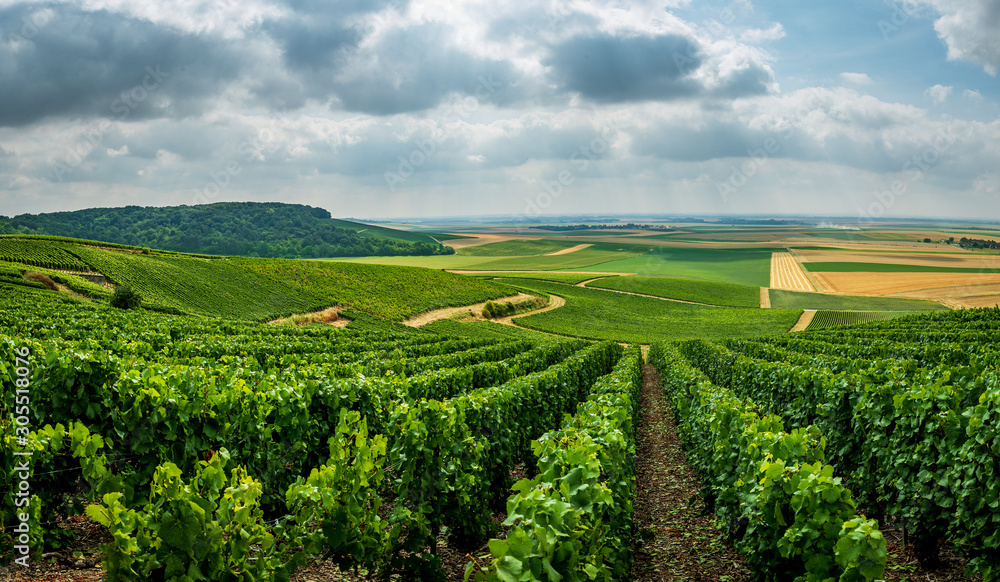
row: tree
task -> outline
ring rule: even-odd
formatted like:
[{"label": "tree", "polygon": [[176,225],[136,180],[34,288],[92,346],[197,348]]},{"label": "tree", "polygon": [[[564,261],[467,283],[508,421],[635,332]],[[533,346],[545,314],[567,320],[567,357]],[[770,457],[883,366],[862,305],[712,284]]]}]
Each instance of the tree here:
[{"label": "tree", "polygon": [[141,303],[141,297],[134,289],[127,285],[120,285],[115,290],[110,300],[110,306],[122,309],[133,309],[139,307]]}]

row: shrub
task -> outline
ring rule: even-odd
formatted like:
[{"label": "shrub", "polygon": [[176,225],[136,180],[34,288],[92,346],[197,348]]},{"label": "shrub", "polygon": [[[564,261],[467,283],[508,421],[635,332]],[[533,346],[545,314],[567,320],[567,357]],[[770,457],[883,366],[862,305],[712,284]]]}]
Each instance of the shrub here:
[{"label": "shrub", "polygon": [[141,302],[141,298],[135,290],[125,284],[116,288],[110,300],[110,305],[120,309],[131,309],[139,307]]}]

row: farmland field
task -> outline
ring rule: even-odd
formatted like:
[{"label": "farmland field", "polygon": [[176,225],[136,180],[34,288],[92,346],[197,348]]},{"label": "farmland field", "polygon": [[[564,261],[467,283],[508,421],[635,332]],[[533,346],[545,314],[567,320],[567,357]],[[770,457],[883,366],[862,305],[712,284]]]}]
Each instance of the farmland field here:
[{"label": "farmland field", "polygon": [[672,247],[658,247],[647,253],[637,257],[611,261],[589,266],[584,270],[630,272],[642,275],[661,275],[686,277],[756,286],[768,286],[770,281],[770,266],[772,249],[703,249]]},{"label": "farmland field", "polygon": [[941,304],[929,301],[914,300],[880,297],[869,297],[808,293],[774,289],[770,289],[769,292],[772,308],[801,309],[854,310],[859,311],[900,311],[943,310],[947,308]]},{"label": "farmland field", "polygon": [[475,277],[496,278],[503,279],[512,278],[535,279],[573,285],[603,276],[595,273],[568,273],[548,271],[543,272],[521,271],[497,272],[485,272],[473,271],[467,272],[457,271],[464,274],[468,274]]},{"label": "farmland field", "polygon": [[577,246],[575,242],[547,240],[511,240],[461,248],[457,251],[458,255],[492,257],[506,257],[543,255],[560,251]]},{"label": "farmland field", "polygon": [[707,304],[724,306],[754,308],[759,307],[760,291],[758,287],[729,283],[724,283],[676,277],[653,277],[629,276],[627,277],[607,277],[588,283],[587,287],[617,290]]},{"label": "farmland field", "polygon": [[687,304],[580,287],[528,280],[511,280],[509,284],[564,297],[567,304],[562,308],[544,313],[514,318],[517,324],[536,330],[591,339],[646,343],[659,340],[704,337],[713,338],[778,334],[787,332],[797,320],[801,310],[787,310],[736,309]]},{"label": "farmland field", "polygon": [[1000,273],[1000,268],[953,267],[921,264],[845,262],[808,262],[802,264],[809,270],[815,272],[887,272],[926,273]]}]

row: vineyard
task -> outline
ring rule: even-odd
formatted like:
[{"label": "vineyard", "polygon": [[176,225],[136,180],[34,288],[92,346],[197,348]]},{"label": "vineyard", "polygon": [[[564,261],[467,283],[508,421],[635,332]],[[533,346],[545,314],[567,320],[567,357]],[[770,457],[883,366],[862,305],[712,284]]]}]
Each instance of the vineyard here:
[{"label": "vineyard", "polygon": [[820,310],[814,315],[813,319],[809,325],[809,329],[814,329],[847,325],[852,325],[892,319],[911,314],[907,312],[879,311],[842,311]]},{"label": "vineyard", "polygon": [[[0,554],[5,562],[71,546],[74,533],[63,526],[86,518],[106,530],[100,558],[108,580],[287,580],[320,560],[380,580],[615,580],[628,579],[638,544],[633,510],[643,357],[639,346],[551,336],[495,323],[441,321],[418,331],[357,311],[349,327],[268,325],[239,320],[112,309],[99,302],[84,303],[28,284],[0,294],[0,365],[4,482]],[[861,325],[751,338],[742,313],[795,319],[795,311],[715,308],[536,281],[519,280],[578,300],[586,311],[567,332],[629,325],[629,316],[599,312],[600,295],[620,296],[646,314],[665,313],[662,326],[693,325],[690,318],[673,324],[669,314],[699,315],[717,324],[698,339],[652,342],[646,359],[658,372],[689,462],[701,476],[701,495],[758,580],[881,580],[890,555],[885,528],[901,529],[924,569],[935,569],[943,552],[964,557],[970,575],[1000,579],[1000,438],[995,427],[1000,394],[1000,309],[936,312]],[[268,260],[259,262],[253,276],[272,278],[289,271],[307,281],[322,265]],[[376,266],[352,265],[343,273],[361,277]],[[155,265],[182,258],[141,256]],[[748,337],[718,333],[740,325]]]}]

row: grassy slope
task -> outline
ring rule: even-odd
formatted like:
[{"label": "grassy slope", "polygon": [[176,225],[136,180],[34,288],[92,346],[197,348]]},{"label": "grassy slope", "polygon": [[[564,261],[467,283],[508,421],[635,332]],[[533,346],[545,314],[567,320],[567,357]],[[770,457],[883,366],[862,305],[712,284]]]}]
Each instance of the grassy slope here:
[{"label": "grassy slope", "polygon": [[755,286],[767,286],[770,282],[770,263],[772,251],[781,249],[751,249],[741,250],[662,247],[653,250],[641,256],[588,266],[587,270],[632,272],[642,275],[662,275],[688,277]]},{"label": "grassy slope", "polygon": [[398,321],[425,311],[441,308],[467,305],[514,294],[517,291],[496,282],[438,271],[413,267],[395,267],[350,263],[271,259],[236,259],[236,263],[248,271],[262,275],[276,283],[285,283],[308,292],[383,318]]},{"label": "grassy slope", "polygon": [[671,277],[656,277],[628,276],[626,277],[608,277],[589,283],[588,287],[611,289],[694,302],[735,307],[758,308],[760,300],[760,288],[755,286]]},{"label": "grassy slope", "polygon": [[880,263],[848,262],[804,262],[803,264],[810,272],[898,272],[917,273],[921,272],[934,273],[998,273],[1000,269],[963,268],[923,265],[915,265]]},{"label": "grassy slope", "polygon": [[907,311],[930,310],[946,310],[946,306],[930,301],[881,297],[850,296],[800,292],[772,289],[769,291],[772,308],[801,309],[849,310],[864,311]]},{"label": "grassy slope", "polygon": [[202,315],[217,315],[225,318],[263,320],[288,314],[318,310],[333,304],[332,300],[297,286],[279,282],[241,267],[234,259],[205,260],[193,258],[152,256],[105,250],[79,246],[73,251],[97,270],[104,274],[115,284],[127,284],[137,290],[144,301],[175,308],[186,313]]},{"label": "grassy slope", "polygon": [[[146,303],[194,314],[260,321],[290,314],[318,310],[335,304],[349,307],[388,319],[397,320],[436,308],[464,305],[513,294],[513,290],[495,282],[426,269],[294,260],[237,258],[208,260],[187,256],[161,256],[108,250],[65,243],[46,243],[62,245],[94,270],[107,276],[112,283],[130,285],[138,291]],[[73,278],[39,268],[7,264],[4,270],[6,280],[16,282],[19,269],[35,270],[56,277]],[[88,295],[106,298],[94,285],[93,293],[80,291]],[[73,279],[73,288],[87,283]]]},{"label": "grassy slope", "polygon": [[633,343],[647,343],[660,340],[706,338],[715,339],[785,333],[792,327],[802,312],[798,310],[780,310],[742,309],[693,305],[559,284],[528,280],[517,280],[516,285],[529,289],[563,296],[567,302],[564,307],[543,313],[514,319],[519,325],[543,331],[592,339],[605,339]]}]

